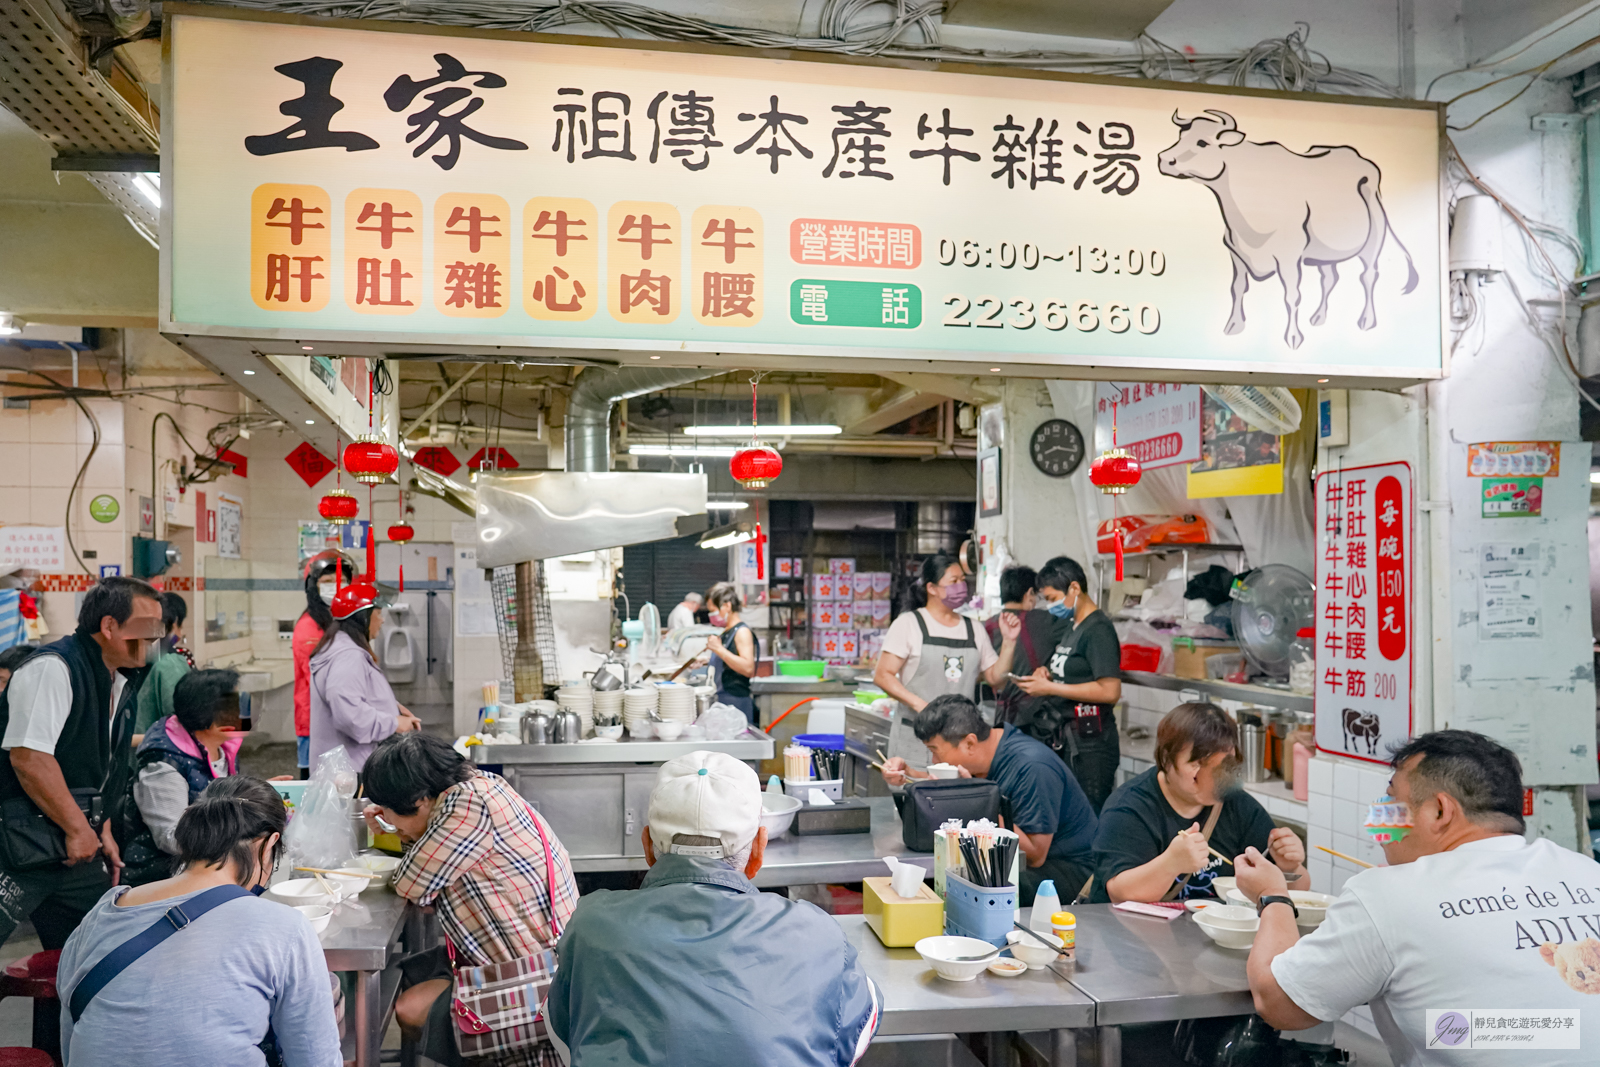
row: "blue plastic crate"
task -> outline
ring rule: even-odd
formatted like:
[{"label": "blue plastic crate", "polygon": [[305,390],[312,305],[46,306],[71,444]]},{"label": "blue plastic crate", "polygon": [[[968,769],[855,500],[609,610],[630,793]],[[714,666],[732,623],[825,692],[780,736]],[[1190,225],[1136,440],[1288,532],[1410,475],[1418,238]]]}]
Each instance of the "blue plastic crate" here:
[{"label": "blue plastic crate", "polygon": [[1006,938],[1013,925],[1017,903],[1017,889],[1014,885],[995,888],[980,887],[956,873],[947,873],[945,900],[945,934],[972,937],[1003,948],[1007,944]]}]

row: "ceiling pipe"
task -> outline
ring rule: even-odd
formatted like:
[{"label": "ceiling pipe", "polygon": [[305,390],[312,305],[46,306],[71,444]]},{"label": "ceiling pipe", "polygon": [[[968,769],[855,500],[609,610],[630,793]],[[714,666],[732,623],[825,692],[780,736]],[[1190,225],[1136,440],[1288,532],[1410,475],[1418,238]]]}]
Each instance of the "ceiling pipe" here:
[{"label": "ceiling pipe", "polygon": [[565,433],[565,470],[569,472],[608,472],[613,468],[609,422],[611,411],[617,401],[684,385],[726,373],[720,370],[655,368],[632,368],[600,369],[591,367],[584,370],[573,385],[566,412]]}]

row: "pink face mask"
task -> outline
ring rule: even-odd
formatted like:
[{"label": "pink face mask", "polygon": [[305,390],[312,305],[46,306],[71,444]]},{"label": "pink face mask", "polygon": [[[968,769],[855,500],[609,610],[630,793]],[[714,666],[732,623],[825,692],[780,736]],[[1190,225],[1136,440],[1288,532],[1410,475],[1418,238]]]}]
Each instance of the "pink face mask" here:
[{"label": "pink face mask", "polygon": [[727,616],[719,613],[711,613],[709,617],[711,625],[718,627],[724,627],[727,622]]},{"label": "pink face mask", "polygon": [[961,581],[948,586],[940,587],[940,597],[943,603],[952,610],[959,609],[968,601],[968,587],[966,581]]}]

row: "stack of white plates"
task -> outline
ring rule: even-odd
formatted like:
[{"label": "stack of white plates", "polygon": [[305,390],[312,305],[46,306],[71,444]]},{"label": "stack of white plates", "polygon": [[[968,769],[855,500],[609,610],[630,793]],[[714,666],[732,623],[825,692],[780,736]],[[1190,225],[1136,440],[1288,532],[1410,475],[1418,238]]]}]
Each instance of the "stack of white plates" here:
[{"label": "stack of white plates", "polygon": [[557,701],[561,709],[576,712],[582,725],[582,735],[587,736],[592,733],[594,724],[593,707],[593,699],[594,691],[587,685],[569,685],[557,689]]},{"label": "stack of white plates", "polygon": [[657,688],[659,695],[659,715],[662,721],[688,723],[693,722],[695,718],[695,692],[693,687],[676,683],[658,683]]},{"label": "stack of white plates", "polygon": [[619,689],[607,691],[593,691],[593,713],[598,718],[606,718],[613,722],[619,721],[623,708],[624,690]]},{"label": "stack of white plates", "polygon": [[636,733],[636,724],[651,719],[651,712],[657,707],[657,689],[652,686],[641,686],[624,691],[622,711],[624,723],[630,734]]}]

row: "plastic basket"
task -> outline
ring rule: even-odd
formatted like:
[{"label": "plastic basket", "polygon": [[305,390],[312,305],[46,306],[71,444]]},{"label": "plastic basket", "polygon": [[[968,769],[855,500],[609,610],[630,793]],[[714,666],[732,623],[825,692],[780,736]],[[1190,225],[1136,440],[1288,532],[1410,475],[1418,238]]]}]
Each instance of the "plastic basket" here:
[{"label": "plastic basket", "polygon": [[1007,942],[1007,935],[1013,927],[1017,905],[1017,889],[1014,885],[995,888],[980,887],[956,873],[947,872],[945,890],[945,934],[972,937],[1004,948]]},{"label": "plastic basket", "polygon": [[1158,672],[1161,656],[1161,649],[1157,647],[1133,644],[1121,645],[1120,669],[1126,671]]},{"label": "plastic basket", "polygon": [[814,749],[829,751],[844,751],[846,740],[845,734],[797,734],[792,739],[792,743]]},{"label": "plastic basket", "polygon": [[779,660],[776,665],[778,675],[788,677],[812,677],[821,678],[824,674],[826,666],[825,660]]}]

